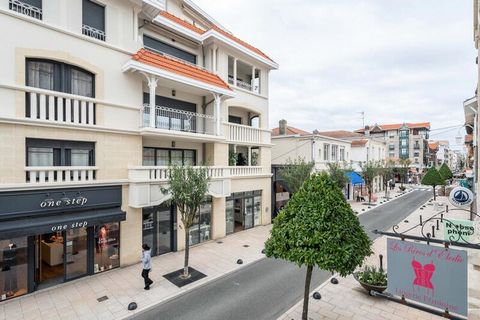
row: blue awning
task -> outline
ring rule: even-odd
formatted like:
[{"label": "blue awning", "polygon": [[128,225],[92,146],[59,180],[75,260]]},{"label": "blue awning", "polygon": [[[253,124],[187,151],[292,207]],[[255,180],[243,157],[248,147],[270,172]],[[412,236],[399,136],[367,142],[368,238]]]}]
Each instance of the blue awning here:
[{"label": "blue awning", "polygon": [[353,186],[354,185],[364,185],[365,183],[361,176],[357,173],[352,171],[353,172],[347,172],[346,174],[349,178]]}]

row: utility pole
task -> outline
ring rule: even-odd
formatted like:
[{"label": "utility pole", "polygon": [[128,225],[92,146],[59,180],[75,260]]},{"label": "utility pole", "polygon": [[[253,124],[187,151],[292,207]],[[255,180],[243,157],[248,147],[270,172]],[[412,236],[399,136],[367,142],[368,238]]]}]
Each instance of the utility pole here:
[{"label": "utility pole", "polygon": [[357,112],[361,115],[362,123],[362,129],[365,128],[365,112],[363,111],[359,112]]}]

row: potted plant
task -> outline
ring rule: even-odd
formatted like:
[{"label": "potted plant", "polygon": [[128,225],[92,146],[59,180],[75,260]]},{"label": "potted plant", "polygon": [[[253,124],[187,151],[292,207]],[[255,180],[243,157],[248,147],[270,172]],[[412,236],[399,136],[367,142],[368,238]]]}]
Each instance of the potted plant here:
[{"label": "potted plant", "polygon": [[359,271],[354,273],[354,277],[360,284],[364,288],[370,293],[372,290],[378,292],[384,292],[387,288],[387,274],[382,268],[378,269],[374,266],[366,266],[363,271]]}]

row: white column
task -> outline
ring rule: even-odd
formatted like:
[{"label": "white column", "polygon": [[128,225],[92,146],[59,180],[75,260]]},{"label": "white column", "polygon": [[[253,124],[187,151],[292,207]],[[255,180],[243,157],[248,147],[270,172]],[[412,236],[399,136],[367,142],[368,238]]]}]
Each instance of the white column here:
[{"label": "white column", "polygon": [[214,93],[214,106],[215,126],[215,135],[220,135],[221,131],[221,124],[220,122],[221,116],[220,112],[221,108],[221,95]]},{"label": "white column", "polygon": [[239,59],[235,58],[234,57],[233,73],[233,77],[234,77],[233,81],[233,85],[236,86],[237,86],[237,60]]},{"label": "white column", "polygon": [[215,46],[213,46],[212,51],[212,72],[216,74],[217,72],[217,47]]},{"label": "white column", "polygon": [[255,75],[255,69],[256,69],[253,65],[252,68],[252,74],[251,87],[251,91],[254,91]]},{"label": "white column", "polygon": [[248,146],[248,166],[251,166],[251,160],[252,150],[251,152],[252,147],[250,146]]},{"label": "white column", "polygon": [[155,128],[155,103],[156,89],[158,81],[158,78],[157,78],[153,76],[147,76],[148,83],[149,89],[149,97],[150,117],[150,127]]}]

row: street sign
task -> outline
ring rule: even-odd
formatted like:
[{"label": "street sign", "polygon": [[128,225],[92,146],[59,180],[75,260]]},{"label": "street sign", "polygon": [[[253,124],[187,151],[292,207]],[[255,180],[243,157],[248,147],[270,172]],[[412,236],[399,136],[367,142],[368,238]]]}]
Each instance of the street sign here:
[{"label": "street sign", "polygon": [[446,241],[453,242],[470,243],[473,237],[472,237],[475,233],[475,227],[474,222],[469,220],[451,219],[444,219],[444,238]]},{"label": "street sign", "polygon": [[436,246],[404,241],[388,238],[387,242],[388,284],[388,290],[390,294],[431,306],[467,317],[468,313],[467,284],[467,254],[465,250],[448,249]]},{"label": "street sign", "polygon": [[463,208],[467,207],[472,203],[474,199],[474,195],[472,191],[467,188],[463,187],[456,187],[450,192],[449,199],[450,203],[455,206],[459,208]]}]

